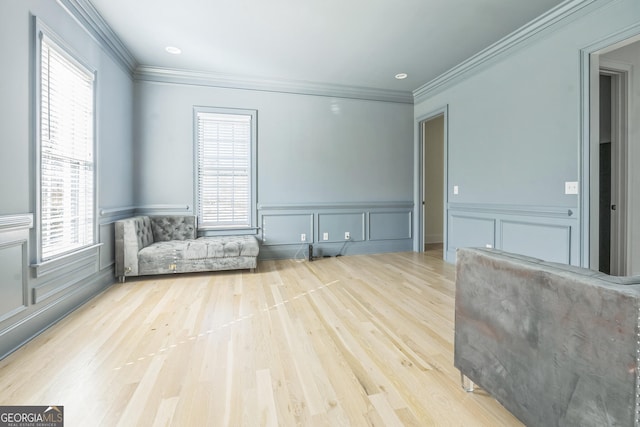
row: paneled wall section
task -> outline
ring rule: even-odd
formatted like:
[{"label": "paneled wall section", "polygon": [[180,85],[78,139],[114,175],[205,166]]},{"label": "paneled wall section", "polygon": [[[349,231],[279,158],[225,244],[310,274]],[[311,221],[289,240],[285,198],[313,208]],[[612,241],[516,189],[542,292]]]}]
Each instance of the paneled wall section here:
[{"label": "paneled wall section", "polygon": [[455,263],[457,249],[461,247],[493,247],[507,251],[535,257],[550,261],[575,265],[579,264],[578,240],[579,236],[577,216],[573,210],[561,208],[541,208],[471,204],[449,204],[448,213],[449,237],[446,258]]},{"label": "paneled wall section", "polygon": [[315,205],[272,205],[259,207],[259,236],[262,241],[261,259],[288,258],[302,258],[308,256],[308,246],[313,245],[314,256],[332,256],[380,252],[410,251],[412,247],[412,218],[413,202],[403,203],[378,203]]}]

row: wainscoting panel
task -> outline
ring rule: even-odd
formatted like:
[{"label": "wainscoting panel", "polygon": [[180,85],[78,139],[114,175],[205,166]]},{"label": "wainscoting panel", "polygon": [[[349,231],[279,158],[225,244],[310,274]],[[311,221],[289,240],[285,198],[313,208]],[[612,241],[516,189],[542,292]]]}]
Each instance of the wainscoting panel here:
[{"label": "wainscoting panel", "polygon": [[556,225],[511,221],[501,221],[501,249],[512,252],[544,259],[548,261],[570,264],[571,259],[571,227],[568,225]]},{"label": "wainscoting panel", "polygon": [[82,283],[99,271],[99,255],[100,245],[96,245],[83,251],[50,263],[52,267],[45,269],[41,266],[37,268],[40,270],[39,279],[33,283],[33,303],[38,304],[52,297],[62,294],[77,285]]},{"label": "wainscoting panel", "polygon": [[28,297],[29,235],[30,230],[33,226],[33,214],[25,214],[0,216],[0,331],[3,325],[13,321],[16,316],[28,309],[30,303]]},{"label": "wainscoting panel", "polygon": [[99,240],[102,244],[99,257],[100,265],[101,270],[112,266],[115,262],[115,234],[113,222],[99,225]]},{"label": "wainscoting panel", "polygon": [[[32,263],[35,259],[35,248],[31,247],[34,230],[33,213],[16,215],[0,215],[0,359],[4,357],[114,282],[113,269],[110,265],[100,272],[100,263],[108,260],[101,260],[101,244],[99,243],[72,254],[38,264]],[[118,217],[130,215],[131,208],[110,212],[101,219],[100,237],[106,236],[108,225]]]},{"label": "wainscoting panel", "polygon": [[452,214],[449,221],[449,249],[456,249],[462,247],[495,247],[495,236],[496,220],[492,218],[482,218],[465,215]]},{"label": "wainscoting panel", "polygon": [[410,210],[403,212],[371,212],[369,215],[369,239],[373,241],[378,240],[387,240],[408,239],[412,239],[412,218]]},{"label": "wainscoting panel", "polygon": [[307,243],[313,243],[313,214],[299,214],[273,213],[261,216],[262,244],[266,246],[273,245],[302,244],[301,235],[305,234]]},{"label": "wainscoting panel", "polygon": [[0,244],[0,322],[11,317],[27,308],[28,304],[27,279],[26,274],[26,266],[28,262],[27,255],[27,240]]},{"label": "wainscoting panel", "polygon": [[336,213],[318,214],[318,240],[324,241],[324,233],[328,233],[328,240],[325,242],[345,242],[345,232],[350,232],[350,241],[363,241],[365,238],[365,212],[346,214]]},{"label": "wainscoting panel", "polygon": [[[413,202],[374,202],[370,203],[353,203],[298,205],[258,205],[258,218],[261,229],[259,235],[262,239],[260,259],[304,258],[308,256],[309,245],[313,245],[313,255],[318,257],[389,252],[410,251],[412,247],[412,230],[411,219]],[[306,242],[302,242],[300,236],[303,232],[307,234]],[[350,232],[350,240],[344,240],[345,232]],[[324,233],[328,233],[328,240],[323,240]]]},{"label": "wainscoting panel", "polygon": [[[124,206],[126,207],[106,208],[99,209],[99,226],[98,230],[99,236],[99,241],[101,244],[99,251],[99,266],[100,270],[111,268],[115,263],[115,237],[114,224],[117,220],[132,217],[137,215],[136,206]],[[164,208],[171,209],[186,209],[186,205],[179,205],[174,207],[173,205],[168,205]]]},{"label": "wainscoting panel", "polygon": [[579,265],[579,240],[577,209],[561,207],[522,206],[449,203],[448,210],[449,238],[446,259],[451,262],[455,262],[457,247],[485,247],[489,245],[501,250],[535,257],[548,261]]}]

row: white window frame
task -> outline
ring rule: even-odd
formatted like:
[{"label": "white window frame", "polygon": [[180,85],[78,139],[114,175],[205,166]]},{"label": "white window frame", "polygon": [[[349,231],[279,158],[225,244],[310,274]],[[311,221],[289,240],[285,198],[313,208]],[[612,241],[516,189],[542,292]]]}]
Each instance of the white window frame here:
[{"label": "white window frame", "polygon": [[[80,56],[40,20],[36,18],[36,42],[34,63],[35,67],[34,79],[35,85],[34,108],[36,112],[35,117],[35,167],[36,177],[35,181],[36,207],[36,266],[39,270],[47,264],[57,260],[67,259],[75,253],[80,253],[98,246],[97,239],[97,144],[97,72],[80,59]],[[92,174],[91,178],[92,184],[92,191],[90,205],[90,231],[83,242],[63,250],[54,251],[48,255],[43,252],[43,205],[42,194],[43,190],[42,181],[43,177],[42,170],[43,141],[42,134],[43,130],[42,125],[42,57],[43,41],[92,80],[92,119],[91,140]]]},{"label": "white window frame", "polygon": [[[196,214],[198,217],[198,230],[215,232],[220,234],[229,233],[248,233],[255,232],[256,228],[256,219],[257,169],[256,153],[257,139],[257,110],[210,107],[195,106],[193,111],[194,147],[194,203]],[[249,116],[250,120],[249,175],[249,196],[250,194],[248,218],[247,224],[233,224],[229,225],[208,223],[203,220],[202,216],[200,194],[200,165],[199,118],[200,114],[234,115]]]}]

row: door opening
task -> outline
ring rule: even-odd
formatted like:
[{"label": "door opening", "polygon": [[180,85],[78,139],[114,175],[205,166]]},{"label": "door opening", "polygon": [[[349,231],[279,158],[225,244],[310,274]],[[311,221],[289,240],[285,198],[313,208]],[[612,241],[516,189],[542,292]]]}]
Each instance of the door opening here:
[{"label": "door opening", "polygon": [[422,199],[423,234],[422,239],[424,243],[422,251],[432,253],[440,258],[444,258],[444,214],[445,208],[444,204],[445,168],[445,114],[441,114],[421,122],[422,147],[423,159],[422,175],[423,179],[422,186],[423,190]]},{"label": "door opening", "polygon": [[593,106],[596,110],[592,112],[591,184],[591,248],[591,268],[612,275],[628,275],[627,256],[627,240],[628,194],[627,160],[629,127],[627,102],[629,97],[628,90],[629,68],[607,60],[607,53],[599,57],[598,83],[592,83]]}]

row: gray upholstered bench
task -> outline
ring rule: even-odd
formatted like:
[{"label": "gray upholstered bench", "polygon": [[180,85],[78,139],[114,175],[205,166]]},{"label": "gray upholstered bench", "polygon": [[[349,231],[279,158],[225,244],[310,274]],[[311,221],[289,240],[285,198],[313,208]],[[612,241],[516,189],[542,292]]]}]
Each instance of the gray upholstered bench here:
[{"label": "gray upholstered bench", "polygon": [[255,269],[260,248],[257,239],[251,235],[205,237],[197,238],[196,217],[191,215],[185,216],[139,216],[121,220],[115,222],[116,275],[122,283],[128,275],[130,276],[242,269]]},{"label": "gray upholstered bench", "polygon": [[468,379],[478,384],[502,404],[527,426],[637,426],[640,406],[640,277],[614,277],[584,268],[547,262],[537,259],[486,248],[462,248],[457,251],[456,275],[454,364]]}]

